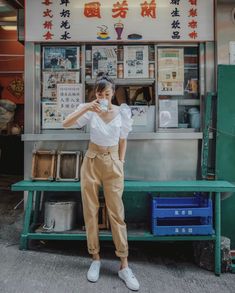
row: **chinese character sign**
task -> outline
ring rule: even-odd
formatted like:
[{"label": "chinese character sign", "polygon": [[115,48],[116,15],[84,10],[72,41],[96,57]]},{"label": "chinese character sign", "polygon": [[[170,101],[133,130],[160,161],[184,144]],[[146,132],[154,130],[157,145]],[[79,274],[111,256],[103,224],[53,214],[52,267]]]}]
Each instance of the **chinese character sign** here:
[{"label": "chinese character sign", "polygon": [[[57,100],[45,101],[42,102],[42,129],[56,129],[63,128],[62,123],[66,116],[74,111],[79,105],[82,101],[83,93],[82,84],[57,84]],[[69,128],[76,128],[76,125],[74,125]]]},{"label": "chinese character sign", "polygon": [[62,112],[66,112],[70,113],[74,111],[79,105],[82,101],[82,84],[58,84],[57,87],[57,100],[58,110]]},{"label": "chinese character sign", "polygon": [[54,36],[53,31],[53,20],[54,14],[52,8],[53,1],[46,0],[43,2],[41,2],[42,10],[42,17],[43,21],[42,26],[42,33],[41,37],[43,37],[44,41],[54,40],[53,39]]},{"label": "chinese character sign", "polygon": [[56,0],[26,0],[26,41],[55,42],[69,42],[73,41],[96,42],[100,43],[104,42],[113,42],[160,41],[210,41],[214,40],[214,17],[213,0],[106,0]]},{"label": "chinese character sign", "polygon": [[169,2],[170,8],[171,6],[170,13],[172,19],[171,26],[172,32],[171,39],[176,40],[182,39],[181,38],[181,12],[182,14],[181,7],[181,0],[170,0]]}]

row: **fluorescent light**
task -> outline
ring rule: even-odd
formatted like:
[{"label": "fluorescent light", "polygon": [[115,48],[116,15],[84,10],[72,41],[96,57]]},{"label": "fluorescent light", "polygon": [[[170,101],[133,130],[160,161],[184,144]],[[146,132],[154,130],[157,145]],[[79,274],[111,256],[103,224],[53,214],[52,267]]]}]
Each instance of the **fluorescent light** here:
[{"label": "fluorescent light", "polygon": [[10,22],[17,21],[17,16],[8,16],[6,17],[1,17],[1,21],[9,21]]},{"label": "fluorescent light", "polygon": [[2,29],[11,31],[16,30],[17,30],[17,26],[12,26],[8,25],[10,26],[1,26]]}]

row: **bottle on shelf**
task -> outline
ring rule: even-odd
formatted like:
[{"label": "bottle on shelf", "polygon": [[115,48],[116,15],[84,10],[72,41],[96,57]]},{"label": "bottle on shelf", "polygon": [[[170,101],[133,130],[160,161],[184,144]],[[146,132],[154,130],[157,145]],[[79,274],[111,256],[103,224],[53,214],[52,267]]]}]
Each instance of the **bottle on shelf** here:
[{"label": "bottle on shelf", "polygon": [[149,49],[149,61],[154,61],[155,59],[155,53],[154,46],[150,46]]},{"label": "bottle on shelf", "polygon": [[86,52],[86,60],[87,62],[91,62],[92,60],[92,51],[87,49]]},{"label": "bottle on shelf", "polygon": [[124,52],[123,47],[118,47],[117,52],[117,60],[119,61],[123,61],[124,59]]},{"label": "bottle on shelf", "polygon": [[87,67],[86,69],[86,73],[85,76],[86,80],[93,78],[92,77],[92,71],[91,67]]},{"label": "bottle on shelf", "polygon": [[149,78],[154,78],[155,73],[154,70],[155,72],[155,68],[154,64],[150,63],[152,64],[149,64]]},{"label": "bottle on shelf", "polygon": [[117,67],[117,77],[119,78],[123,78],[124,76],[124,71],[123,64],[118,64]]}]

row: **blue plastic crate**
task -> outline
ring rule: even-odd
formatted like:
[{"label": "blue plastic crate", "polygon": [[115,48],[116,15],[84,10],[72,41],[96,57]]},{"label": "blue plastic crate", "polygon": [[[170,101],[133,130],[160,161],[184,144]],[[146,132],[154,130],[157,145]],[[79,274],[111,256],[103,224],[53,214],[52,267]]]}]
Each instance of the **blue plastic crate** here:
[{"label": "blue plastic crate", "polygon": [[194,225],[190,226],[154,226],[152,230],[152,233],[157,236],[167,236],[186,235],[211,235],[213,234],[213,230],[211,225],[198,225],[192,226]]},{"label": "blue plastic crate", "polygon": [[194,196],[192,197],[173,197],[175,198],[169,197],[154,197],[152,200],[152,219],[158,218],[175,217],[173,218],[182,217],[212,217],[213,213],[212,206],[212,200],[207,197],[199,196]]},{"label": "blue plastic crate", "polygon": [[211,217],[197,217],[195,218],[166,218],[162,219],[162,218],[153,219],[152,222],[152,232],[153,234],[158,236],[177,235],[209,235],[213,234],[213,230],[212,219]]}]

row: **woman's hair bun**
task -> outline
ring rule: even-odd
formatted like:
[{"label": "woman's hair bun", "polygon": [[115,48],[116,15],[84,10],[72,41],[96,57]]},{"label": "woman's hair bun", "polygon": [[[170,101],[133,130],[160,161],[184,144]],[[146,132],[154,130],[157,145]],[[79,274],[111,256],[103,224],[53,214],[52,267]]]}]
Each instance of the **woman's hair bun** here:
[{"label": "woman's hair bun", "polygon": [[100,91],[98,92],[102,91],[105,88],[111,84],[113,91],[115,91],[115,85],[113,80],[107,73],[103,72],[98,72],[97,75],[95,87],[95,91]]},{"label": "woman's hair bun", "polygon": [[99,82],[104,80],[110,83],[114,84],[114,82],[112,78],[107,74],[109,73],[103,72],[98,72],[96,80],[96,82]]},{"label": "woman's hair bun", "polygon": [[102,79],[104,76],[108,76],[107,73],[103,72],[98,72],[97,77],[98,78]]},{"label": "woman's hair bun", "polygon": [[97,75],[97,81],[103,80],[107,80],[108,81],[113,80],[109,77],[108,73],[103,72],[99,72]]}]

